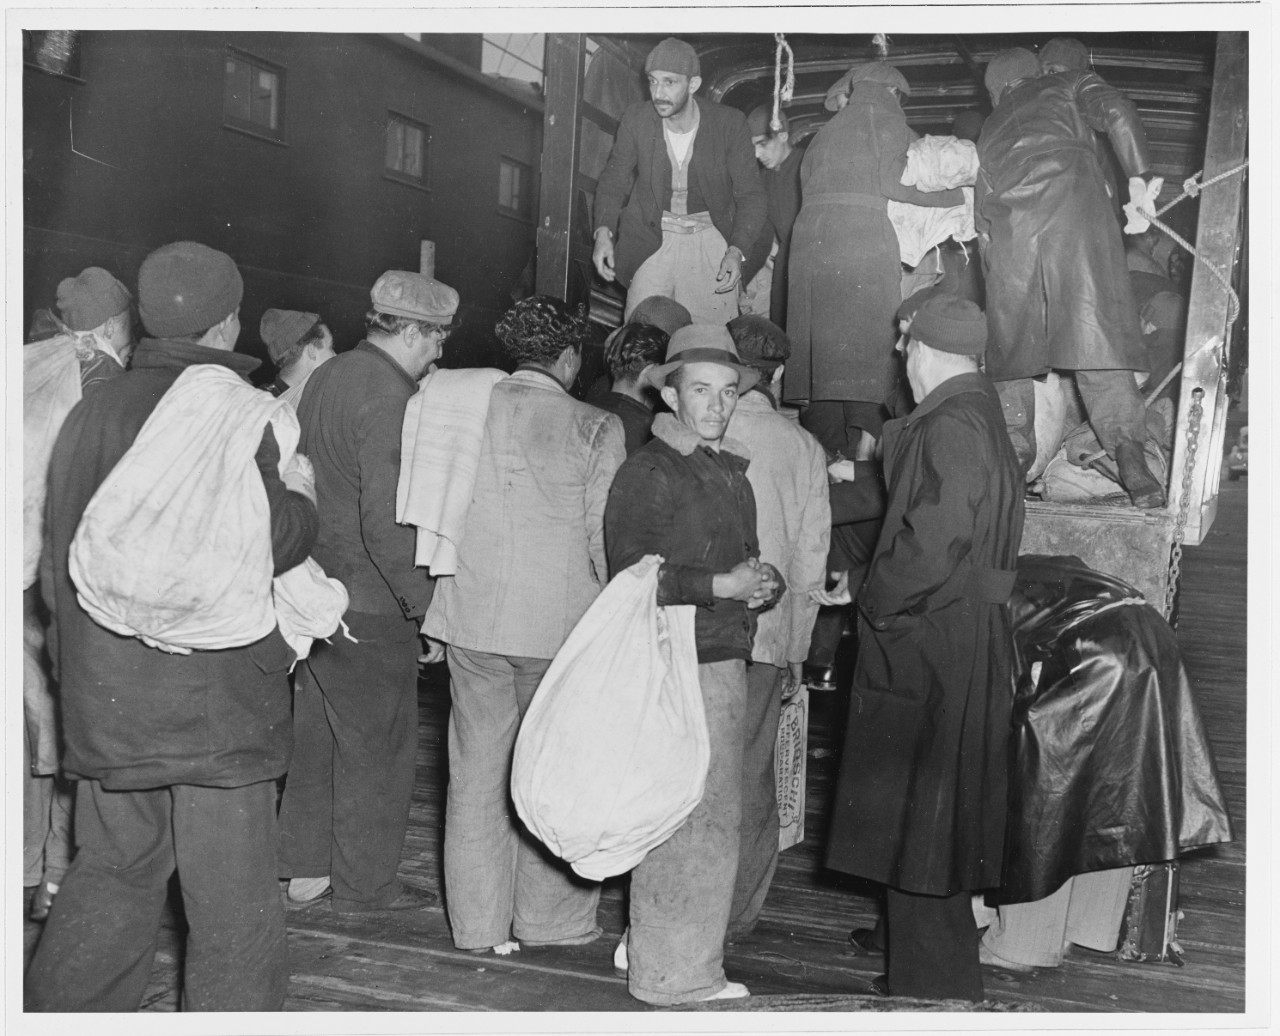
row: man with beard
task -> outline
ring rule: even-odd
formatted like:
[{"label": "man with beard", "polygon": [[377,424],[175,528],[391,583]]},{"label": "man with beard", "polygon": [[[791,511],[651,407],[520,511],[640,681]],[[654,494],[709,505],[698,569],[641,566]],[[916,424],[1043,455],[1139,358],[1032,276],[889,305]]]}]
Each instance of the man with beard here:
[{"label": "man with beard", "polygon": [[652,50],[644,63],[652,103],[638,102],[625,110],[595,197],[593,263],[602,280],[619,281],[627,288],[626,320],[641,301],[653,295],[668,295],[689,309],[695,323],[724,324],[737,314],[737,287],[753,277],[760,262],[744,262],[766,221],[766,197],[759,178],[746,120],[739,111],[694,96],[701,84],[699,56],[687,42],[668,38]]}]

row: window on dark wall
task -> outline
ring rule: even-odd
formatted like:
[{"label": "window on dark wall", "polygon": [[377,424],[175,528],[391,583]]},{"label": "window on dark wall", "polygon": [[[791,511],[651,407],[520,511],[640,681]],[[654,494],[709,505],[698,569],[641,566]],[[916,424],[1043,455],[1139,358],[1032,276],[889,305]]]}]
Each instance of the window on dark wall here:
[{"label": "window on dark wall", "polygon": [[532,167],[504,156],[499,159],[499,182],[498,203],[500,211],[524,219],[532,219]]},{"label": "window on dark wall", "polygon": [[245,53],[228,49],[225,60],[224,125],[281,142],[284,138],[284,70]]},{"label": "window on dark wall", "polygon": [[429,127],[406,117],[393,112],[388,114],[386,133],[385,172],[388,177],[403,182],[422,187],[428,186],[428,157]]}]

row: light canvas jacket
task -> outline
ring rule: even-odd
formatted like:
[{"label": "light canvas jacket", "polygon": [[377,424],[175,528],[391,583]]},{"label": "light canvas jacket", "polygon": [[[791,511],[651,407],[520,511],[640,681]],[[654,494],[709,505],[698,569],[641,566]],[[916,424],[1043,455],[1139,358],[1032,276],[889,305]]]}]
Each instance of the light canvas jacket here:
[{"label": "light canvas jacket", "polygon": [[473,492],[458,550],[456,575],[440,578],[422,629],[426,635],[461,648],[515,657],[552,658],[608,579],[603,526],[605,504],[614,475],[625,457],[623,429],[618,418],[572,398],[554,378],[538,370],[522,369],[493,387]]},{"label": "light canvas jacket", "polygon": [[749,446],[752,459],[746,473],[755,497],[760,559],[776,566],[786,582],[786,592],[776,606],[759,614],[751,659],[780,667],[805,661],[818,608],[807,592],[824,587],[831,521],[825,454],[815,438],[782,412],[774,409],[769,399],[757,390],[740,398],[725,433]]}]

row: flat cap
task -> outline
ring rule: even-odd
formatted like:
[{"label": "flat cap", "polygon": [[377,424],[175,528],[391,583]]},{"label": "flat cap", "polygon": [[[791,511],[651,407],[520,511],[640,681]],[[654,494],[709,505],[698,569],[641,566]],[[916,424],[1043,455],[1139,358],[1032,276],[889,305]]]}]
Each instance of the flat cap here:
[{"label": "flat cap", "polygon": [[417,273],[407,271],[391,270],[381,275],[371,290],[373,309],[386,314],[445,325],[451,323],[458,309],[460,299],[457,291],[441,282]]},{"label": "flat cap", "polygon": [[670,335],[680,328],[691,325],[693,321],[688,309],[668,296],[653,295],[645,298],[634,309],[628,322],[651,325],[659,328]]},{"label": "flat cap", "polygon": [[90,331],[99,327],[112,317],[127,310],[133,297],[122,283],[102,267],[90,266],[75,277],[62,279],[57,288],[56,304],[63,323],[73,331]]},{"label": "flat cap", "polygon": [[697,53],[691,45],[684,41],[676,38],[666,38],[651,50],[645,61],[644,69],[646,73],[661,71],[691,77],[700,76],[700,63]]},{"label": "flat cap", "polygon": [[940,351],[956,354],[979,356],[985,351],[987,342],[987,320],[981,309],[971,301],[947,294],[938,294],[924,300],[914,312],[910,329],[911,338]]},{"label": "flat cap", "polygon": [[300,311],[271,308],[265,311],[260,320],[259,331],[260,337],[267,347],[269,356],[274,363],[278,363],[280,358],[289,352],[305,335],[321,321],[318,314]]}]

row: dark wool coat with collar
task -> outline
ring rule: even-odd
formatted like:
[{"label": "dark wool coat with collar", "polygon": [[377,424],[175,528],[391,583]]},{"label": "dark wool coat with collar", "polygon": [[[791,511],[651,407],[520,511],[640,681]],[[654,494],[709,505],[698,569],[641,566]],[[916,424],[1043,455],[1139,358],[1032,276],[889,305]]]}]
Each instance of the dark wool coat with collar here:
[{"label": "dark wool coat with collar", "polygon": [[754,496],[746,474],[750,455],[745,445],[726,437],[717,453],[670,414],[658,414],[653,425],[654,439],[626,459],[619,469],[611,488],[605,514],[605,537],[611,577],[648,555],[659,554],[666,560],[659,573],[658,605],[696,604],[695,631],[699,663],[750,658],[757,617],[742,601],[716,599],[712,592],[712,578],[759,554]]},{"label": "dark wool coat with collar", "polygon": [[[663,121],[649,100],[630,105],[623,114],[611,153],[596,190],[593,228],[606,227],[616,235],[615,267],[619,282],[627,286],[642,263],[662,245],[662,212],[670,207],[672,170],[664,138]],[[753,248],[765,224],[767,203],[744,114],[736,109],[695,97],[700,119],[689,162],[689,197],[700,197],[727,245],[738,247],[743,252],[742,283],[748,283],[766,256],[755,255]]]},{"label": "dark wool coat with collar", "polygon": [[[80,606],[68,568],[68,550],[88,502],[131,445],[163,395],[189,365],[221,365],[246,378],[260,363],[251,357],[181,341],[145,339],[134,353],[131,369],[89,391],[68,416],[51,455],[42,584],[51,615],[49,649],[59,683],[65,744],[64,768],[69,775],[98,780],[109,790],[132,790],[180,784],[233,788],[279,777],[288,766],[292,741],[291,708],[287,671],[296,656],[276,627],[267,637],[244,647],[179,655],[166,653],[98,626]],[[286,489],[277,472],[280,452],[269,423],[256,456],[270,511],[273,562],[276,575],[306,560],[319,526],[315,507],[306,497]]]},{"label": "dark wool coat with collar", "polygon": [[1007,608],[1023,526],[1023,479],[1005,429],[1000,403],[987,377],[976,372],[952,377],[930,393],[910,416],[885,423],[884,436],[888,505],[881,534],[859,598],[859,652],[853,680],[843,760],[837,786],[827,860],[828,866],[914,893],[940,895],[999,886],[1007,806],[1007,765],[1014,680],[1014,651]]}]

